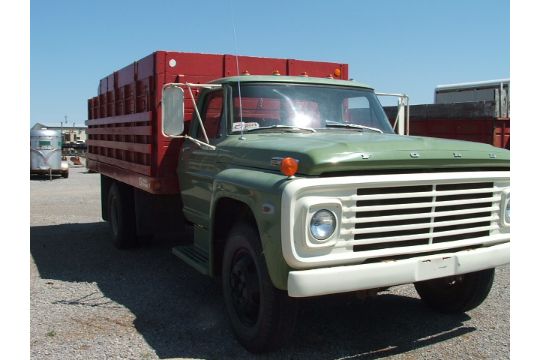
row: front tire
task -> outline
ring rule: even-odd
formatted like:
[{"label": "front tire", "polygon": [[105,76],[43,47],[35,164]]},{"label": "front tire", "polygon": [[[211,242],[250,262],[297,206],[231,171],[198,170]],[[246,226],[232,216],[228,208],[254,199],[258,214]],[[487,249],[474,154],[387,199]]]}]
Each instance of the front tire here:
[{"label": "front tire", "polygon": [[473,309],[480,305],[486,298],[490,291],[494,280],[494,269],[489,269],[476,272],[460,275],[429,280],[415,283],[414,285],[419,295],[424,303],[431,308],[442,313],[462,313]]},{"label": "front tire", "polygon": [[133,203],[133,195],[125,187],[113,182],[110,188],[108,196],[108,216],[113,236],[113,245],[119,249],[126,249],[135,247],[138,243],[137,242],[135,230],[135,213]]},{"label": "front tire", "polygon": [[258,232],[252,225],[240,224],[233,228],[228,237],[223,256],[222,279],[223,292],[229,319],[235,335],[239,342],[250,352],[259,353],[270,351],[276,349],[289,339],[294,329],[297,311],[297,303],[284,292],[277,289],[273,286],[268,273],[259,238]]}]

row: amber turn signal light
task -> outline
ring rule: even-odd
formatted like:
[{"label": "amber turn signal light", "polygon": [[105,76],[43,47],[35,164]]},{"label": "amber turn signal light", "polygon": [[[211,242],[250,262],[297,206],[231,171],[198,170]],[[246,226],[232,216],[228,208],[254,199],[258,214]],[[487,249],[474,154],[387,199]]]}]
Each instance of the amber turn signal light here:
[{"label": "amber turn signal light", "polygon": [[334,71],[334,76],[339,78],[341,75],[341,70],[340,68],[336,68]]},{"label": "amber turn signal light", "polygon": [[290,177],[290,176],[294,176],[298,169],[298,161],[290,157],[285,157],[281,162],[280,169],[283,174]]}]

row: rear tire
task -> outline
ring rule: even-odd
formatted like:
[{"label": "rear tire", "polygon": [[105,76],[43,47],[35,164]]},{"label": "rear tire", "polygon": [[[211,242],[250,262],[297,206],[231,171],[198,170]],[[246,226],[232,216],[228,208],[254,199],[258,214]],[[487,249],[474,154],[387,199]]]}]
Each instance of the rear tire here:
[{"label": "rear tire", "polygon": [[136,238],[135,223],[135,214],[132,194],[123,186],[114,182],[110,188],[108,196],[108,216],[113,238],[113,245],[119,249],[126,249],[135,247],[138,243]]},{"label": "rear tire", "polygon": [[61,174],[63,178],[68,178],[69,174],[69,172],[65,171],[66,172],[62,172],[62,174]]},{"label": "rear tire", "polygon": [[274,287],[268,273],[264,256],[261,248],[258,231],[252,226],[242,223],[233,227],[226,242],[223,259],[222,274],[222,283],[225,302],[230,322],[237,340],[251,353],[260,353],[273,350],[284,344],[290,337],[294,329],[297,311],[297,303],[284,292]]},{"label": "rear tire", "polygon": [[490,291],[494,280],[494,269],[488,269],[472,273],[418,282],[414,284],[417,291],[422,300],[426,305],[435,310],[444,313],[462,313],[473,309],[480,305],[486,298]]}]

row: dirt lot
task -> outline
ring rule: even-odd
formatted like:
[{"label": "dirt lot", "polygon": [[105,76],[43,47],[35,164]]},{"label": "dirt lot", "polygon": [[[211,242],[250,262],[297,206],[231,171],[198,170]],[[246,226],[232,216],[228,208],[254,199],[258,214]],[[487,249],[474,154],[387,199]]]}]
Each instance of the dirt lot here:
[{"label": "dirt lot", "polygon": [[[146,359],[163,358],[246,359],[252,357],[234,339],[227,322],[218,281],[205,277],[175,258],[166,241],[126,252],[112,248],[108,226],[100,218],[99,174],[88,174],[85,168],[71,168],[69,179],[31,179],[31,355],[33,359]],[[366,359],[387,357],[391,359],[509,359],[509,266],[497,269],[494,287],[487,300],[479,308],[460,316],[450,316],[433,313],[422,305],[411,285],[396,287],[373,299],[361,300],[351,295],[334,296],[303,300],[294,339],[289,346],[278,352],[262,357],[270,359]]]}]

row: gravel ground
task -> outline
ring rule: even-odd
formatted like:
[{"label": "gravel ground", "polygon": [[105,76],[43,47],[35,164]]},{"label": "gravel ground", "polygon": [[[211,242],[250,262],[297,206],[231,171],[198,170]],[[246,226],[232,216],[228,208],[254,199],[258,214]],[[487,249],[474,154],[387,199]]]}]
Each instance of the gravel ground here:
[{"label": "gravel ground", "polygon": [[[228,326],[218,281],[203,276],[174,257],[166,241],[130,251],[119,251],[112,247],[108,225],[100,219],[99,175],[87,173],[85,168],[72,168],[68,179],[31,179],[31,358],[36,359],[145,359],[168,358],[245,359],[254,357],[237,344]],[[268,359],[509,359],[509,330],[510,275],[509,266],[497,268],[495,284],[488,298],[479,308],[457,317],[434,313],[423,306],[411,285],[395,287],[373,299],[361,300],[351,295],[332,296],[303,300],[294,339],[288,346],[278,352],[258,357]]]}]

